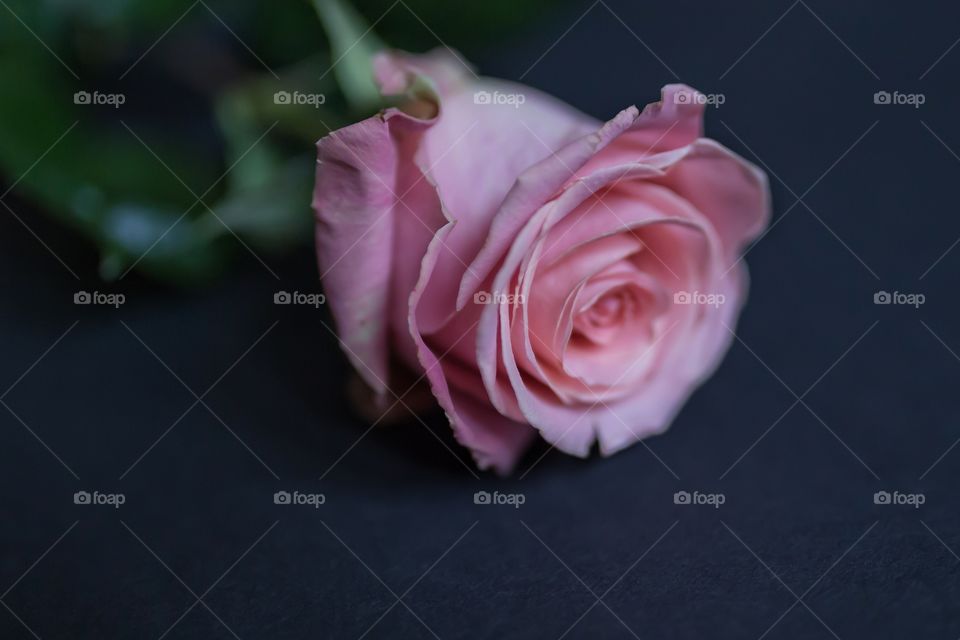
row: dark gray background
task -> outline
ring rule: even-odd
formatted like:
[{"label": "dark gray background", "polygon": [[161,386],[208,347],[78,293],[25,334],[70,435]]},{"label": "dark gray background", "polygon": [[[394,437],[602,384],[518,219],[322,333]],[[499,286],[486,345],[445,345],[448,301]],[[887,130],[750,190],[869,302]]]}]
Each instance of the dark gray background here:
[{"label": "dark gray background", "polygon": [[[348,371],[320,309],[272,305],[276,290],[319,291],[310,250],[263,266],[249,256],[208,291],[174,292],[132,278],[113,288],[97,282],[95,251],[12,195],[4,199],[78,276],[79,281],[14,217],[0,210],[2,392],[0,459],[0,636],[10,638],[350,638],[547,638],[862,638],[956,638],[960,633],[960,551],[958,409],[960,330],[956,283],[960,249],[945,254],[960,236],[956,191],[960,176],[957,76],[960,66],[958,10],[943,3],[824,2],[650,3],[606,0],[553,13],[515,39],[469,54],[484,74],[527,81],[600,118],[658,98],[660,85],[679,79],[727,101],[707,114],[707,134],[770,170],[776,225],[748,254],[753,292],[737,330],[740,338],[715,376],[694,395],[669,432],[613,457],[584,462],[536,450],[510,481],[472,472],[441,419],[370,433],[350,413],[342,392]],[[74,306],[78,289],[124,292],[128,302],[120,309]],[[524,493],[522,508],[473,505],[473,493],[479,490]],[[272,504],[275,490],[324,493],[321,509]],[[73,505],[77,490],[124,493],[122,508]],[[922,308],[873,305],[877,290],[926,294]],[[678,490],[725,494],[721,509],[673,504]],[[922,508],[873,504],[879,490],[924,494]],[[923,107],[873,104],[879,90],[925,94]],[[210,393],[164,434],[214,382]]]}]

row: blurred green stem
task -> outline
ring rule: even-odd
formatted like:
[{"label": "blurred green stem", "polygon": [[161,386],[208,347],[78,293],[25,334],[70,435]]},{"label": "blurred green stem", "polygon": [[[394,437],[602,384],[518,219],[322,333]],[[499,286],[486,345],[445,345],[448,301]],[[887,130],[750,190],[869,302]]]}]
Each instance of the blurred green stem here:
[{"label": "blurred green stem", "polygon": [[380,107],[382,100],[373,76],[373,58],[376,53],[386,48],[360,14],[347,3],[340,0],[312,0],[313,5],[327,34],[331,49],[332,69],[349,106],[357,113],[368,113],[376,110]]}]

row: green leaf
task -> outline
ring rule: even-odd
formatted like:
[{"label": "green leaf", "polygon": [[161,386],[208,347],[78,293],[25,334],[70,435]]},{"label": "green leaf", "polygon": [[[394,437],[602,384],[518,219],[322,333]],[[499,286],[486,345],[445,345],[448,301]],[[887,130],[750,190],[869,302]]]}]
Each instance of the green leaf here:
[{"label": "green leaf", "polygon": [[100,267],[101,276],[107,280],[119,277],[132,267],[152,277],[168,282],[186,286],[195,286],[209,281],[223,270],[229,255],[227,244],[209,236],[201,227],[200,220],[184,216],[180,212],[134,203],[123,203],[108,208],[98,229],[100,245],[103,251]]}]

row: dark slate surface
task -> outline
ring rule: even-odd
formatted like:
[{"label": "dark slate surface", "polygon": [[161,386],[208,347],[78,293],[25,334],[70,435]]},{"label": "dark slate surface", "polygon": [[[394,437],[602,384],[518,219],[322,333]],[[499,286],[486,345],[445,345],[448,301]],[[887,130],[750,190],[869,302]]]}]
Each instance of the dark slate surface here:
[{"label": "dark slate surface", "polygon": [[[211,290],[180,294],[131,278],[112,288],[96,282],[93,249],[10,194],[4,199],[78,276],[79,281],[8,212],[0,210],[2,389],[1,413],[0,638],[354,638],[826,638],[956,638],[960,633],[960,528],[956,490],[960,467],[958,392],[960,329],[956,285],[960,248],[943,255],[960,236],[956,191],[960,175],[957,79],[960,50],[947,51],[959,36],[956,10],[939,3],[824,2],[650,3],[602,0],[547,17],[519,38],[471,55],[485,73],[523,80],[602,118],[657,97],[659,87],[678,78],[727,101],[707,114],[709,135],[770,169],[777,224],[748,254],[754,290],[738,329],[740,338],[717,373],[692,399],[669,432],[610,459],[585,462],[535,451],[515,479],[475,476],[437,418],[413,426],[369,433],[349,412],[342,391],[348,368],[326,328],[326,311],[271,304],[276,290],[318,291],[315,266],[308,249],[287,260],[266,259],[279,281],[250,256]],[[118,310],[72,304],[78,289],[124,292],[128,302]],[[925,293],[923,307],[873,305],[880,290]],[[120,508],[72,504],[78,490],[124,494]],[[724,494],[721,508],[674,505],[675,491]],[[522,507],[474,505],[477,490],[524,494]],[[873,104],[880,90],[925,94],[923,107]],[[874,505],[874,492],[923,493],[922,507]],[[280,490],[325,494],[321,507],[273,504]]]}]

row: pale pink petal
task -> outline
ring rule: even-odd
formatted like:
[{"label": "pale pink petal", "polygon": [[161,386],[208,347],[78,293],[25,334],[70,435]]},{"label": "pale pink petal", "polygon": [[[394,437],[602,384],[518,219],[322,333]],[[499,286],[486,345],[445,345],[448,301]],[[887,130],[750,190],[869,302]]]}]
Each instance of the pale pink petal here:
[{"label": "pale pink petal", "polygon": [[417,86],[418,77],[431,84],[437,95],[442,96],[458,90],[463,85],[475,79],[473,68],[456,52],[444,47],[440,47],[422,54],[412,54],[397,50],[391,50],[379,53],[374,58],[374,77],[383,95],[395,96],[404,94]]},{"label": "pale pink petal", "polygon": [[[463,389],[474,391],[482,387],[471,362],[464,370],[451,353],[457,344],[453,342],[443,350],[431,348],[418,327],[417,309],[431,275],[435,269],[439,250],[451,228],[451,224],[439,230],[424,259],[420,282],[411,294],[409,321],[410,332],[417,345],[419,358],[433,392],[447,415],[457,440],[469,448],[480,469],[492,468],[504,475],[512,470],[536,433],[529,425],[511,420]],[[452,329],[458,335],[455,340],[469,344],[476,340],[475,326],[459,326]],[[462,317],[459,322],[467,322]]]},{"label": "pale pink petal", "polygon": [[[465,277],[480,283],[483,275],[470,265],[491,232],[490,227],[508,192],[527,169],[549,157],[554,150],[584,135],[585,131],[596,128],[593,120],[552,98],[527,87],[485,80],[444,97],[444,112],[425,139],[418,161],[438,191],[445,208],[455,224],[440,250],[436,280],[429,285],[431,299],[438,301],[434,311],[422,320],[425,332],[435,330],[456,312],[461,280]],[[475,93],[482,90],[491,95],[521,94],[526,102],[517,107],[506,104],[475,104]]]},{"label": "pale pink petal", "polygon": [[471,264],[465,275],[458,294],[458,308],[462,307],[504,254],[504,247],[511,242],[528,221],[531,215],[562,188],[595,154],[632,125],[638,115],[636,107],[630,107],[599,128],[572,141],[522,173],[510,190],[492,223],[482,249]]},{"label": "pale pink petal", "polygon": [[708,219],[725,246],[728,267],[748,242],[756,237],[768,224],[771,209],[768,182],[765,174],[759,169],[713,140],[703,139],[692,144],[682,160],[667,170],[666,175],[660,182],[682,196]]},{"label": "pale pink petal", "polygon": [[379,118],[370,118],[325,137],[318,144],[318,167],[313,205],[317,216],[316,237],[320,272],[340,338],[346,346],[345,352],[365,381],[381,397],[387,390],[389,353],[388,326],[394,222],[393,217],[395,180],[398,172],[397,156],[387,122]]}]

